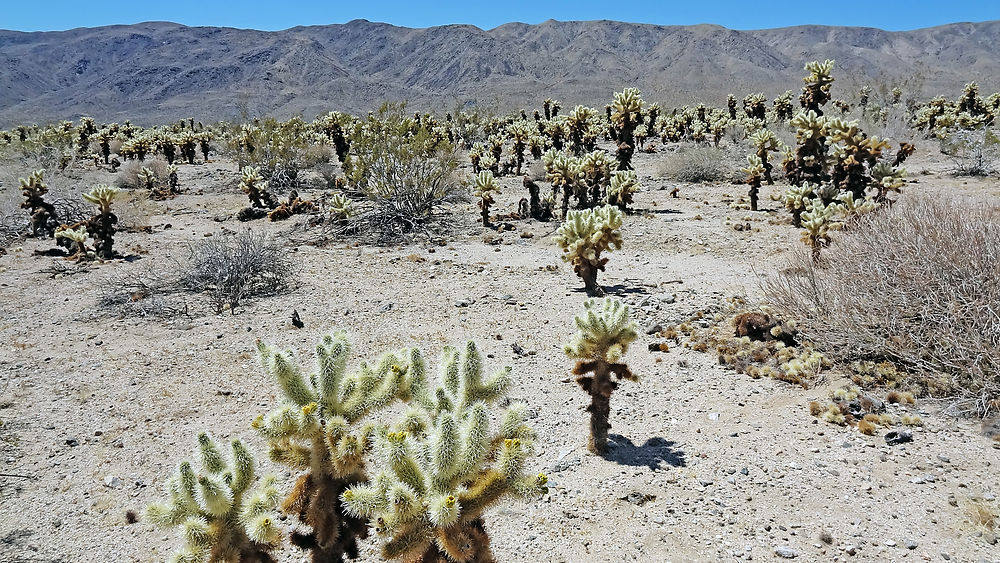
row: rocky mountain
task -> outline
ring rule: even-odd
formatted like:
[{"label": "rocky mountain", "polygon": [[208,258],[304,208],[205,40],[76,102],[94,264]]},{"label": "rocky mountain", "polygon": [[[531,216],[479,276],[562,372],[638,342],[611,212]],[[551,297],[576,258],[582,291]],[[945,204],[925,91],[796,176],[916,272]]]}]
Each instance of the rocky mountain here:
[{"label": "rocky mountain", "polygon": [[976,79],[985,93],[1000,89],[1000,22],[959,23],[905,32],[891,32],[869,28],[808,26],[742,32],[712,25],[662,26],[611,21],[511,23],[487,31],[465,24],[416,29],[358,20],[343,24],[292,28],[276,32],[210,27],[191,27],[163,22],[31,33],[0,30],[0,126],[90,115],[99,119],[128,119],[144,123],[195,116],[200,119],[230,119],[244,112],[285,117],[301,112],[307,119],[331,109],[364,112],[387,100],[408,100],[414,109],[441,110],[463,105],[502,109],[537,106],[548,96],[568,104],[604,105],[623,85],[640,87],[645,99],[671,105],[701,101],[721,103],[729,92],[742,96],[759,90],[771,97],[787,89],[799,90],[805,61],[830,58],[837,60],[834,96],[850,99],[860,83],[882,86],[901,85],[909,96],[958,95],[964,83]]}]

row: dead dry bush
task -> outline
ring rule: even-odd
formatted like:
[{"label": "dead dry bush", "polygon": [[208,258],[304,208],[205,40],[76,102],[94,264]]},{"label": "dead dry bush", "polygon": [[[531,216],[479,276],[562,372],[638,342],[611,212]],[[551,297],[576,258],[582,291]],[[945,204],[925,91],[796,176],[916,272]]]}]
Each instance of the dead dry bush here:
[{"label": "dead dry bush", "polygon": [[712,147],[694,147],[682,149],[668,157],[659,170],[660,175],[674,181],[688,183],[717,182],[731,180],[738,168],[735,164],[734,156],[724,149]]},{"label": "dead dry bush", "polygon": [[219,236],[190,247],[190,258],[180,275],[180,285],[191,292],[206,293],[210,298],[216,313],[221,313],[228,308],[231,312],[248,298],[279,294],[289,288],[294,274],[294,268],[286,247],[262,234],[247,230],[240,234]]},{"label": "dead dry bush", "polygon": [[802,332],[841,360],[889,360],[908,368],[918,385],[930,394],[950,398],[959,411],[987,416],[1000,410],[1000,244],[1000,209],[981,202],[913,197],[904,199],[886,211],[865,216],[839,237],[819,265],[813,265],[807,253],[801,252],[786,271],[763,282],[770,302],[780,313],[801,319]]},{"label": "dead dry bush", "polygon": [[185,290],[179,283],[178,275],[168,270],[146,265],[132,269],[121,271],[106,277],[98,286],[98,308],[107,313],[120,318],[140,317],[169,318],[188,312],[188,306],[180,294]]}]

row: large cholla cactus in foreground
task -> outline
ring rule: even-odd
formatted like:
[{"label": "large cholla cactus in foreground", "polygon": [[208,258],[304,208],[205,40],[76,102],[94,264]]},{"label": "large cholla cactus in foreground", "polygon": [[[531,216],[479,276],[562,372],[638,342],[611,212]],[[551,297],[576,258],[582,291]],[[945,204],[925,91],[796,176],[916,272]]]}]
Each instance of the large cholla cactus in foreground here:
[{"label": "large cholla cactus in foreground", "polygon": [[98,206],[98,213],[89,219],[87,223],[87,230],[94,241],[94,247],[97,257],[103,259],[114,259],[113,237],[116,232],[115,226],[119,219],[111,210],[112,201],[121,193],[119,189],[100,184],[93,187],[89,192],[82,195],[83,200]]},{"label": "large cholla cactus in foreground", "polygon": [[359,518],[343,513],[339,500],[341,493],[349,487],[367,481],[363,457],[374,431],[373,426],[362,426],[361,421],[370,414],[389,405],[396,399],[408,400],[412,392],[422,392],[424,377],[423,361],[416,350],[400,354],[385,354],[374,367],[362,363],[356,373],[347,374],[347,364],[350,348],[344,331],[326,336],[316,348],[318,371],[306,377],[291,353],[277,352],[258,342],[258,350],[266,370],[276,379],[283,394],[282,402],[276,409],[255,419],[252,425],[268,442],[270,459],[304,472],[282,505],[283,511],[297,515],[312,531],[292,533],[291,541],[301,548],[311,550],[313,563],[341,562],[345,556],[356,557],[358,553],[357,539],[367,537],[367,526]]},{"label": "large cholla cactus in foreground", "polygon": [[562,259],[574,265],[574,270],[584,282],[588,295],[597,296],[603,295],[603,291],[597,282],[597,273],[604,270],[608,259],[600,257],[602,252],[620,249],[623,244],[619,230],[623,221],[624,213],[616,207],[606,205],[599,208],[570,212],[568,217],[556,233],[555,241],[563,251]]},{"label": "large cholla cactus in foreground", "polygon": [[628,308],[616,299],[606,299],[601,310],[593,300],[585,301],[583,313],[576,316],[575,321],[578,330],[564,350],[569,357],[578,360],[573,370],[579,384],[591,397],[591,404],[587,410],[591,413],[590,432],[588,448],[592,453],[603,454],[606,449],[609,428],[610,398],[620,380],[638,381],[636,377],[622,360],[629,346],[638,336],[635,324],[629,320]]},{"label": "large cholla cactus in foreground", "polygon": [[382,553],[383,558],[425,563],[452,562],[486,563],[494,561],[482,515],[484,510],[508,495],[530,497],[543,493],[547,477],[525,475],[524,464],[532,450],[533,432],[525,425],[521,407],[512,407],[502,416],[499,430],[491,431],[488,405],[502,398],[511,382],[509,367],[487,380],[483,379],[482,359],[474,343],[469,342],[461,355],[453,348],[445,348],[440,365],[441,381],[432,392],[413,393],[413,406],[395,427],[382,432],[377,439],[379,473],[370,484],[351,487],[341,495],[346,509],[353,516],[368,518],[377,534],[383,538]]},{"label": "large cholla cactus in foreground", "polygon": [[255,479],[255,462],[247,447],[239,440],[232,441],[232,462],[227,464],[214,441],[203,432],[198,438],[202,470],[198,474],[189,461],[182,462],[175,473],[166,483],[167,502],[149,505],[146,512],[147,518],[155,524],[165,527],[180,527],[186,544],[171,560],[175,563],[271,563],[276,560],[269,554],[280,543],[281,535],[277,515],[273,512],[280,497],[272,476],[262,479],[256,490],[251,493],[250,488]]}]

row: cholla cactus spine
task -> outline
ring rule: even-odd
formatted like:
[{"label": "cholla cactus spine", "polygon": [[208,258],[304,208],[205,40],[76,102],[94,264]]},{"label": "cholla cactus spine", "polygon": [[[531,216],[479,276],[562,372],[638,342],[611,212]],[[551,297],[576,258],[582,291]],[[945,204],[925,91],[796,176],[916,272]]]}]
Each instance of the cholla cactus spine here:
[{"label": "cholla cactus spine", "polygon": [[587,409],[591,413],[590,432],[588,448],[592,453],[603,454],[606,448],[609,427],[610,399],[620,380],[638,381],[636,377],[622,360],[630,345],[638,336],[636,325],[629,319],[628,308],[616,299],[607,299],[600,310],[594,300],[585,301],[583,313],[576,316],[575,321],[578,330],[564,350],[568,357],[578,360],[573,370],[579,384],[591,397],[591,404]]},{"label": "cholla cactus spine", "polygon": [[118,221],[117,217],[111,210],[111,205],[120,193],[119,189],[100,184],[93,187],[89,192],[82,195],[84,200],[98,206],[98,213],[89,219],[87,223],[87,229],[94,242],[94,247],[97,257],[103,259],[112,259],[114,255],[113,246],[114,242],[113,238],[116,231],[115,225]]},{"label": "cholla cactus spine", "polygon": [[24,200],[19,207],[30,211],[31,236],[52,235],[58,223],[55,206],[44,200],[44,196],[48,191],[48,187],[43,180],[44,170],[38,170],[30,174],[28,178],[19,178],[20,186]]},{"label": "cholla cactus spine", "polygon": [[165,527],[180,527],[187,545],[172,557],[175,562],[238,563],[242,561],[275,562],[269,553],[280,544],[282,535],[274,512],[279,496],[273,477],[264,477],[255,491],[250,495],[250,487],[255,479],[255,463],[249,450],[240,440],[231,442],[232,462],[227,464],[214,441],[205,432],[198,435],[202,472],[196,473],[190,461],[181,462],[175,474],[166,482],[167,502],[149,505],[145,514],[155,524]]},{"label": "cholla cactus spine", "polygon": [[555,241],[563,251],[562,259],[574,265],[574,271],[583,279],[588,295],[603,295],[603,291],[597,283],[597,272],[604,270],[608,259],[601,257],[601,253],[621,248],[622,240],[619,230],[623,222],[624,213],[611,205],[606,205],[599,208],[570,212],[566,220],[557,231]]},{"label": "cholla cactus spine", "polygon": [[637,176],[634,171],[617,171],[612,175],[608,195],[608,203],[617,207],[624,212],[633,201],[633,194],[639,190],[639,184]]}]

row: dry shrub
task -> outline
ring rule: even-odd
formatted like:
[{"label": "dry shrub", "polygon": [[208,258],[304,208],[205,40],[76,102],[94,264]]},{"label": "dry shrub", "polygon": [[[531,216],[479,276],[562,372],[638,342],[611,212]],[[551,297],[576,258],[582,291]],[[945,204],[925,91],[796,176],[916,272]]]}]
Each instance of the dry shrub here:
[{"label": "dry shrub", "polygon": [[730,180],[737,171],[734,158],[732,154],[722,149],[711,147],[696,147],[681,150],[671,155],[661,167],[660,175],[674,181],[688,183],[715,182]]},{"label": "dry shrub", "polygon": [[228,308],[231,312],[247,298],[274,295],[287,290],[294,271],[287,249],[279,243],[261,234],[247,230],[240,234],[219,236],[192,246],[190,262],[181,273],[180,285],[190,291],[208,293],[218,314]]},{"label": "dry shrub", "polygon": [[142,168],[148,168],[153,171],[159,184],[164,184],[167,182],[168,174],[167,170],[168,164],[161,156],[154,158],[148,158],[144,161],[132,160],[127,161],[119,171],[115,181],[115,186],[126,189],[141,189],[146,187],[138,178],[138,174]]},{"label": "dry shrub", "polygon": [[180,299],[178,295],[183,289],[179,284],[174,273],[151,266],[143,266],[117,272],[105,278],[98,287],[98,308],[120,318],[133,317],[145,317],[168,318],[187,312],[187,304]]},{"label": "dry shrub", "polygon": [[814,266],[806,252],[798,253],[790,268],[765,282],[765,292],[777,311],[801,319],[800,327],[805,334],[841,360],[889,360],[906,367],[917,381],[912,382],[930,394],[950,397],[960,411],[985,416],[1000,409],[1000,244],[1000,209],[984,203],[961,200],[945,200],[910,196],[886,211],[867,215],[841,234],[819,264]]}]

